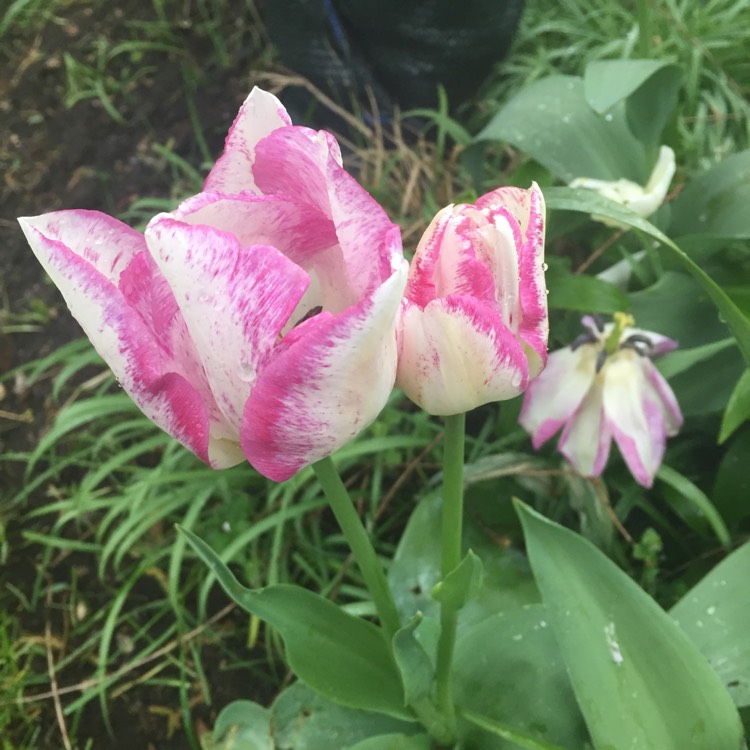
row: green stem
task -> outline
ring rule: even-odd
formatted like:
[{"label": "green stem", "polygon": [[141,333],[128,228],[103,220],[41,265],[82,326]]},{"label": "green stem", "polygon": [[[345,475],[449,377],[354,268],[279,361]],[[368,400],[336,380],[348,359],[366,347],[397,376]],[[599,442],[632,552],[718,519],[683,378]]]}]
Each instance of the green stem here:
[{"label": "green stem", "polygon": [[[464,443],[465,414],[446,417],[445,422],[441,543],[442,541],[441,574],[443,579],[460,564],[462,547]],[[438,707],[451,725],[455,723],[455,713],[451,677],[451,672],[458,615],[458,611],[455,607],[442,603],[441,608],[441,630],[438,644],[436,671],[435,675]]]},{"label": "green stem", "polygon": [[650,54],[650,38],[651,34],[650,27],[650,12],[648,0],[637,0],[637,14],[639,30],[638,47],[641,58],[648,58]]},{"label": "green stem", "polygon": [[382,567],[377,557],[368,535],[356,511],[349,495],[330,456],[312,465],[336,518],[357,562],[374,603],[389,646],[395,634],[401,627],[400,619]]}]

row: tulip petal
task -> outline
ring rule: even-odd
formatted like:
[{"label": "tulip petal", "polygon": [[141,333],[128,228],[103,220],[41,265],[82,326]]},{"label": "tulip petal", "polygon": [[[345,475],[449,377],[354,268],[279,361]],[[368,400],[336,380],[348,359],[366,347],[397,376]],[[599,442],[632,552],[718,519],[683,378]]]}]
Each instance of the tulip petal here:
[{"label": "tulip petal", "polygon": [[350,440],[373,421],[385,405],[394,383],[397,358],[395,320],[406,281],[407,266],[403,259],[394,257],[394,272],[373,295],[354,307],[335,317],[323,314],[307,321],[291,333],[293,343],[285,348],[283,340],[278,353],[261,374],[246,405],[241,436],[244,451],[251,463],[264,475],[276,481],[283,481],[304,467],[328,455]]},{"label": "tulip petal", "polygon": [[605,420],[634,478],[643,486],[650,487],[663,458],[666,445],[666,432],[665,415],[658,402],[653,399],[653,391],[648,386],[643,366],[647,361],[634,352],[625,357],[626,352],[621,352],[617,358],[607,364],[603,372],[605,377],[603,404]]},{"label": "tulip petal", "polygon": [[660,405],[664,414],[666,434],[670,436],[676,435],[683,423],[682,413],[674,393],[668,383],[651,361],[646,359],[641,363],[646,377],[647,398]]},{"label": "tulip petal", "polygon": [[593,385],[596,372],[596,351],[594,347],[584,345],[574,350],[569,347],[554,352],[549,355],[546,367],[528,386],[519,418],[519,422],[524,429],[531,434],[533,448],[537,449],[554,435],[575,413]]},{"label": "tulip petal", "polygon": [[439,415],[457,414],[489,402],[511,398],[519,394],[528,384],[528,371],[526,357],[519,342],[502,321],[496,308],[469,297],[452,296],[433,300],[424,310],[407,302],[402,314],[398,377],[397,383],[409,397],[429,413]]},{"label": "tulip petal", "polygon": [[321,268],[318,276],[331,279],[342,302],[338,310],[345,309],[375,290],[390,273],[390,257],[396,230],[382,208],[342,167],[339,148],[334,138],[324,131],[317,132],[303,127],[291,127],[278,130],[258,144],[253,170],[258,187],[267,195],[282,195],[332,220],[338,241],[335,255],[327,257],[325,269]]},{"label": "tulip petal", "polygon": [[549,330],[547,296],[544,273],[545,207],[543,194],[535,183],[527,190],[511,187],[501,187],[481,197],[476,203],[479,208],[501,206],[510,226],[517,226],[521,241],[517,245],[520,284],[519,289],[521,312],[519,334],[527,345],[527,353],[529,357],[529,375],[533,378],[543,369],[547,356],[547,343]]},{"label": "tulip petal", "polygon": [[230,129],[226,138],[224,152],[211,170],[204,184],[204,190],[234,194],[255,188],[252,169],[255,159],[255,149],[258,142],[276,129],[291,125],[291,121],[280,101],[273,95],[255,87],[243,104]]},{"label": "tulip petal", "polygon": [[172,350],[173,339],[158,337],[157,331],[166,335],[169,330],[164,319],[155,325],[143,316],[148,312],[146,304],[132,305],[133,299],[142,304],[146,297],[133,289],[129,281],[129,268],[143,265],[145,248],[143,236],[111,218],[97,212],[83,211],[65,211],[38,217],[20,219],[20,223],[32,249],[63,295],[70,309],[101,356],[108,363],[119,382],[146,416],[208,463],[217,468],[234,465],[242,460],[242,456],[224,436],[215,437],[210,414],[211,408],[197,388],[177,370],[179,365]]},{"label": "tulip petal", "polygon": [[607,423],[603,418],[603,390],[601,382],[595,380],[576,413],[567,423],[558,444],[558,448],[580,475],[590,477],[600,476],[606,464],[611,444],[612,434]]},{"label": "tulip petal", "polygon": [[167,213],[153,219],[146,231],[146,238],[153,256],[174,292],[219,407],[228,422],[239,430],[245,403],[260,371],[267,363],[282,329],[292,314],[309,283],[308,275],[273,247],[258,244],[244,249],[233,235],[204,225],[192,226],[174,219]]}]

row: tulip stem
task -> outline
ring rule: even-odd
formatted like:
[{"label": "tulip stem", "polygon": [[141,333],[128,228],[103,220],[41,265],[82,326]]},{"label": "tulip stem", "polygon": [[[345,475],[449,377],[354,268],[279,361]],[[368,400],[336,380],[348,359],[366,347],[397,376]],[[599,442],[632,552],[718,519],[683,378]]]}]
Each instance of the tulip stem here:
[{"label": "tulip stem", "polygon": [[395,634],[402,626],[392,594],[382,567],[366,531],[336,468],[329,456],[312,465],[333,512],[357,562],[374,603],[389,646]]},{"label": "tulip stem", "polygon": [[648,0],[637,0],[637,19],[639,28],[638,47],[639,54],[643,58],[648,58],[650,54],[651,36],[650,10]]},{"label": "tulip stem", "polygon": [[[464,446],[465,414],[445,417],[444,459],[443,471],[441,576],[443,580],[461,563],[463,507],[464,472]],[[435,675],[438,707],[451,725],[455,723],[455,709],[453,701],[451,674],[458,614],[457,607],[445,602],[441,606],[441,630],[438,643],[436,671]]]}]

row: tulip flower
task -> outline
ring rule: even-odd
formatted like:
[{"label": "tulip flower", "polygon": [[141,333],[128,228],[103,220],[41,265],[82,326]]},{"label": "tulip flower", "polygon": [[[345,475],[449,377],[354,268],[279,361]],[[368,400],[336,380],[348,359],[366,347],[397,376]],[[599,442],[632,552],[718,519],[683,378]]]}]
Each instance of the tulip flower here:
[{"label": "tulip flower", "polygon": [[[649,217],[657,210],[664,200],[675,172],[675,156],[673,150],[667,146],[661,146],[657,160],[649,179],[645,187],[626,179],[621,179],[614,181],[607,181],[583,177],[576,178],[569,185],[573,188],[584,188],[594,190],[602,195],[627,207],[643,218]],[[604,217],[594,215],[591,217],[610,226],[622,226],[618,223]]]},{"label": "tulip flower", "polygon": [[582,321],[586,331],[568,347],[550,354],[547,367],[526,392],[519,422],[532,436],[532,445],[537,449],[563,427],[558,449],[582,476],[600,476],[607,462],[612,439],[616,442],[634,478],[643,486],[650,487],[663,458],[667,437],[675,435],[682,424],[682,416],[672,389],[653,364],[651,358],[674,349],[677,342],[659,334],[634,328],[633,317],[619,313],[613,322],[605,324],[597,317],[585,316]]},{"label": "tulip flower", "polygon": [[475,205],[450,205],[438,213],[420,241],[410,269],[399,329],[399,359],[397,383],[411,400],[431,414],[449,415],[462,413],[485,403],[512,398],[522,392],[545,365],[548,330],[547,306],[544,276],[544,203],[541,191],[535,184],[528,190],[511,187],[502,187],[481,197]]},{"label": "tulip flower", "polygon": [[62,293],[71,310],[124,389],[147,416],[215,469],[231,466],[247,458],[262,474],[279,482],[332,452],[367,426],[383,408],[395,381],[397,354],[396,322],[407,274],[399,233],[381,208],[342,167],[339,148],[330,134],[292,125],[285,109],[275,97],[256,88],[244,103],[226,139],[225,151],[208,176],[203,192],[183,202],[174,212],[157,215],[142,234],[103,213],[75,209],[19,220],[33,250]]}]

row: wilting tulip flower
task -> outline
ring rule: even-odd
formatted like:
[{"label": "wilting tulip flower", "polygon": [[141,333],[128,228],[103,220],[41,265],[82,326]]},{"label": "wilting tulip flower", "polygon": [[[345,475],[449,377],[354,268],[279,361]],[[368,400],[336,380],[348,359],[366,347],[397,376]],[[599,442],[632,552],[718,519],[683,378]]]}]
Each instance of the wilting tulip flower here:
[{"label": "wilting tulip flower", "polygon": [[397,383],[410,399],[431,414],[450,415],[464,412],[485,403],[512,398],[522,392],[545,365],[548,330],[547,305],[544,275],[544,203],[541,191],[535,184],[528,190],[510,187],[499,188],[481,197],[475,205],[450,205],[439,212],[420,241],[410,269],[399,329],[399,359]]},{"label": "wilting tulip flower", "polygon": [[[584,188],[596,191],[602,195],[627,207],[643,218],[649,217],[657,210],[664,200],[675,172],[675,156],[673,150],[667,146],[661,146],[656,164],[645,187],[626,179],[621,179],[614,181],[607,181],[583,177],[574,179],[569,186],[573,188]],[[593,218],[612,227],[621,225],[605,217],[593,215]]]},{"label": "wilting tulip flower", "polygon": [[214,468],[230,467],[246,458],[264,475],[280,481],[334,451],[368,425],[382,409],[394,384],[397,356],[396,321],[407,273],[399,232],[380,207],[342,167],[338,146],[330,134],[292,126],[284,108],[273,95],[255,88],[242,107],[228,135],[224,153],[209,174],[203,192],[185,201],[172,213],[156,215],[143,235],[103,213],[76,210],[62,211],[19,220],[33,250],[63,294],[71,310],[121,384],[147,416]]},{"label": "wilting tulip flower", "polygon": [[563,427],[558,448],[578,472],[585,476],[600,476],[607,461],[612,439],[616,442],[632,474],[641,485],[650,487],[663,458],[667,437],[676,434],[683,422],[679,406],[669,385],[651,362],[651,358],[674,349],[676,342],[659,334],[633,328],[633,317],[616,313],[614,322],[605,324],[596,316],[585,316],[582,321],[586,331],[568,347],[550,354],[547,367],[526,392],[519,422],[532,436],[533,448],[538,448]]}]

